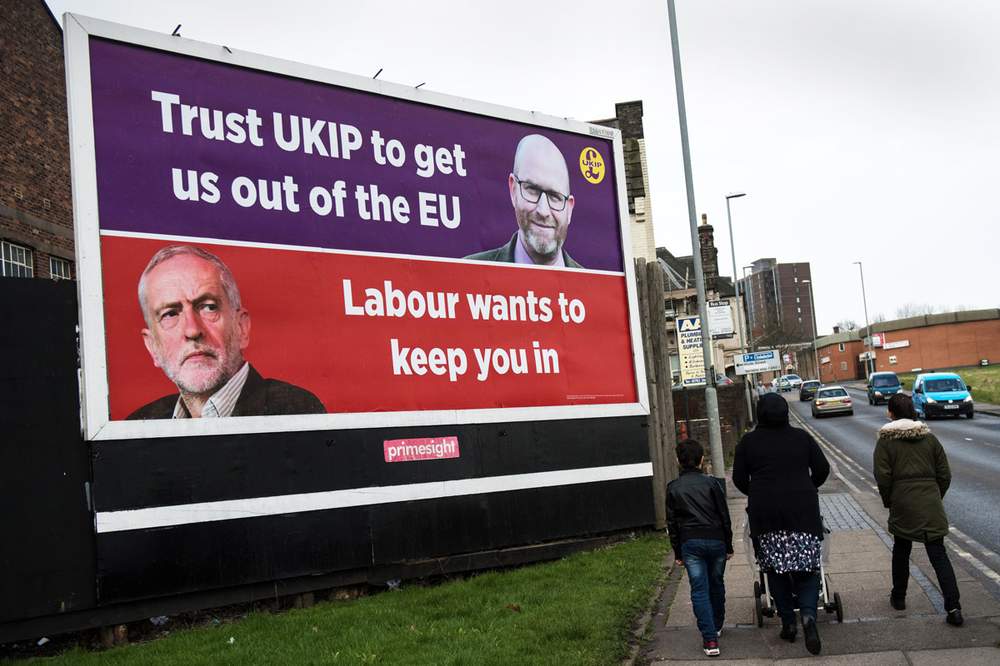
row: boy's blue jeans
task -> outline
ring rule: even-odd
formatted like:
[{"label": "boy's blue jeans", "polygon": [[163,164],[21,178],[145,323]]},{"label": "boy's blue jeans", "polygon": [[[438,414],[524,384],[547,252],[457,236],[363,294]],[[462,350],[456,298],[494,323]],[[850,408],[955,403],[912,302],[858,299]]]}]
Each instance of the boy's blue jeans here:
[{"label": "boy's blue jeans", "polygon": [[689,578],[692,604],[698,627],[704,641],[718,640],[718,630],[723,627],[725,616],[725,592],[724,577],[726,565],[726,548],[723,541],[711,539],[691,539],[684,542],[681,547],[681,555]]}]

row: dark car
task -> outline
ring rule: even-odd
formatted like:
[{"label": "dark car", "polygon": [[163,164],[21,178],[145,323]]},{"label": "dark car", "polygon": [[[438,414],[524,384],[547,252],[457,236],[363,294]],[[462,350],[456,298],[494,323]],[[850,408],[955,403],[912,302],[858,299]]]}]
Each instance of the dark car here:
[{"label": "dark car", "polygon": [[800,401],[808,401],[813,399],[816,393],[821,386],[821,382],[817,380],[805,380],[800,387],[799,398]]},{"label": "dark car", "polygon": [[900,381],[894,372],[885,371],[883,372],[876,372],[870,375],[867,385],[867,393],[869,404],[876,405],[885,402],[893,395],[902,391],[902,386]]}]

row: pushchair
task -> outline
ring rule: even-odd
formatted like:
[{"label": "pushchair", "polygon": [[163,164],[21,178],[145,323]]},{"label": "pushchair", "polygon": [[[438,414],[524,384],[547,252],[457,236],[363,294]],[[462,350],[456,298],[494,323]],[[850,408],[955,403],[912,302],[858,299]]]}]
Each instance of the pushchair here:
[{"label": "pushchair", "polygon": [[[749,516],[744,514],[743,540],[745,552],[751,571],[754,575],[753,589],[754,599],[754,618],[758,627],[764,627],[764,617],[771,618],[778,612],[770,591],[766,576],[759,566],[756,544],[750,535]],[[818,607],[828,613],[835,613],[837,622],[843,623],[843,604],[840,594],[834,591],[831,597],[830,591],[831,585],[825,570],[829,560],[829,539],[825,536],[830,534],[830,530],[823,525],[824,538],[821,547],[820,578],[820,591]]]}]

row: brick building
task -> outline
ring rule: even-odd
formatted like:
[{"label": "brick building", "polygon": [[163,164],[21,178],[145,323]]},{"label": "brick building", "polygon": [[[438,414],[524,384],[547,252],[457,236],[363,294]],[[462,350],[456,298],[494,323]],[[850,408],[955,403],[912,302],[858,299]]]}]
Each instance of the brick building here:
[{"label": "brick building", "polygon": [[0,201],[0,277],[75,278],[67,119],[62,30],[42,0],[5,0],[0,35]]},{"label": "brick building", "polygon": [[[990,364],[1000,363],[1000,309],[987,309],[920,316],[878,323],[871,326],[872,343],[876,371],[911,372],[980,365],[983,360]],[[868,334],[867,328],[858,332],[843,332],[817,339],[823,382],[865,378],[864,362],[859,359],[866,350],[864,340]]]},{"label": "brick building", "polygon": [[779,263],[772,257],[753,261],[751,273],[740,280],[741,293],[746,294],[746,305],[752,345],[759,347],[773,347],[786,344],[811,342],[815,329],[814,316],[811,297],[811,274],[809,262]]},{"label": "brick building", "polygon": [[643,116],[643,105],[641,101],[629,101],[615,104],[616,117],[610,119],[591,121],[595,124],[616,128],[622,131],[624,163],[629,214],[629,235],[634,258],[643,258],[648,262],[656,261],[656,253],[650,203],[648,169],[642,120]]},{"label": "brick building", "polygon": [[[833,383],[864,378],[865,374],[864,363],[860,360],[860,356],[865,349],[861,337],[857,331],[837,331],[835,326],[835,332],[831,335],[816,339],[817,354],[819,358],[820,368],[819,380],[825,383]],[[811,348],[807,353],[812,354]]]},{"label": "brick building", "polygon": [[[1000,309],[986,309],[928,315],[878,323],[871,326],[876,370],[909,371],[920,369],[926,371],[946,368],[979,365],[984,360],[991,364],[1000,363]],[[861,329],[861,337],[867,337],[867,329]]]},{"label": "brick building", "polygon": [[[731,316],[735,331],[732,337],[713,340],[713,356],[716,373],[735,376],[734,355],[740,353],[742,345],[738,310],[740,306],[735,297],[735,289],[731,278],[719,275],[718,251],[714,243],[714,230],[707,220],[707,216],[702,214],[702,223],[698,228],[700,250],[706,288],[706,296],[709,301],[728,300],[732,311]],[[657,260],[664,273],[667,346],[672,372],[678,375],[680,366],[676,328],[676,317],[699,315],[693,256],[675,256],[665,247],[656,248]]]}]

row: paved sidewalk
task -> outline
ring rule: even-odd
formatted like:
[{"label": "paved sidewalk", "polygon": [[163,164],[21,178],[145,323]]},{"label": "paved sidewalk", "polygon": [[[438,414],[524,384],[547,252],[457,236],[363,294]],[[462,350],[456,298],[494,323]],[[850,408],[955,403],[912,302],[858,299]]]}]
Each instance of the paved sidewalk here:
[{"label": "paved sidewalk", "polygon": [[652,636],[638,657],[638,662],[679,664],[709,661],[719,664],[803,663],[904,665],[955,664],[971,666],[1000,664],[1000,604],[964,569],[961,559],[951,554],[961,592],[965,625],[959,629],[945,624],[942,601],[933,571],[920,545],[915,546],[911,563],[911,578],[905,611],[895,612],[887,602],[891,585],[890,538],[884,530],[887,513],[874,493],[854,493],[832,476],[821,490],[821,509],[829,530],[829,561],[826,568],[831,598],[835,591],[843,598],[844,622],[838,623],[834,614],[819,609],[818,625],[822,642],[822,654],[815,658],[807,652],[800,632],[794,645],[778,638],[780,619],[764,617],[764,628],[758,628],[754,614],[753,574],[742,540],[746,499],[730,485],[729,506],[734,525],[734,558],[728,562],[726,575],[727,597],[726,623],[720,642],[721,658],[704,657],[690,602],[690,590],[682,568],[672,569],[647,633]]}]

